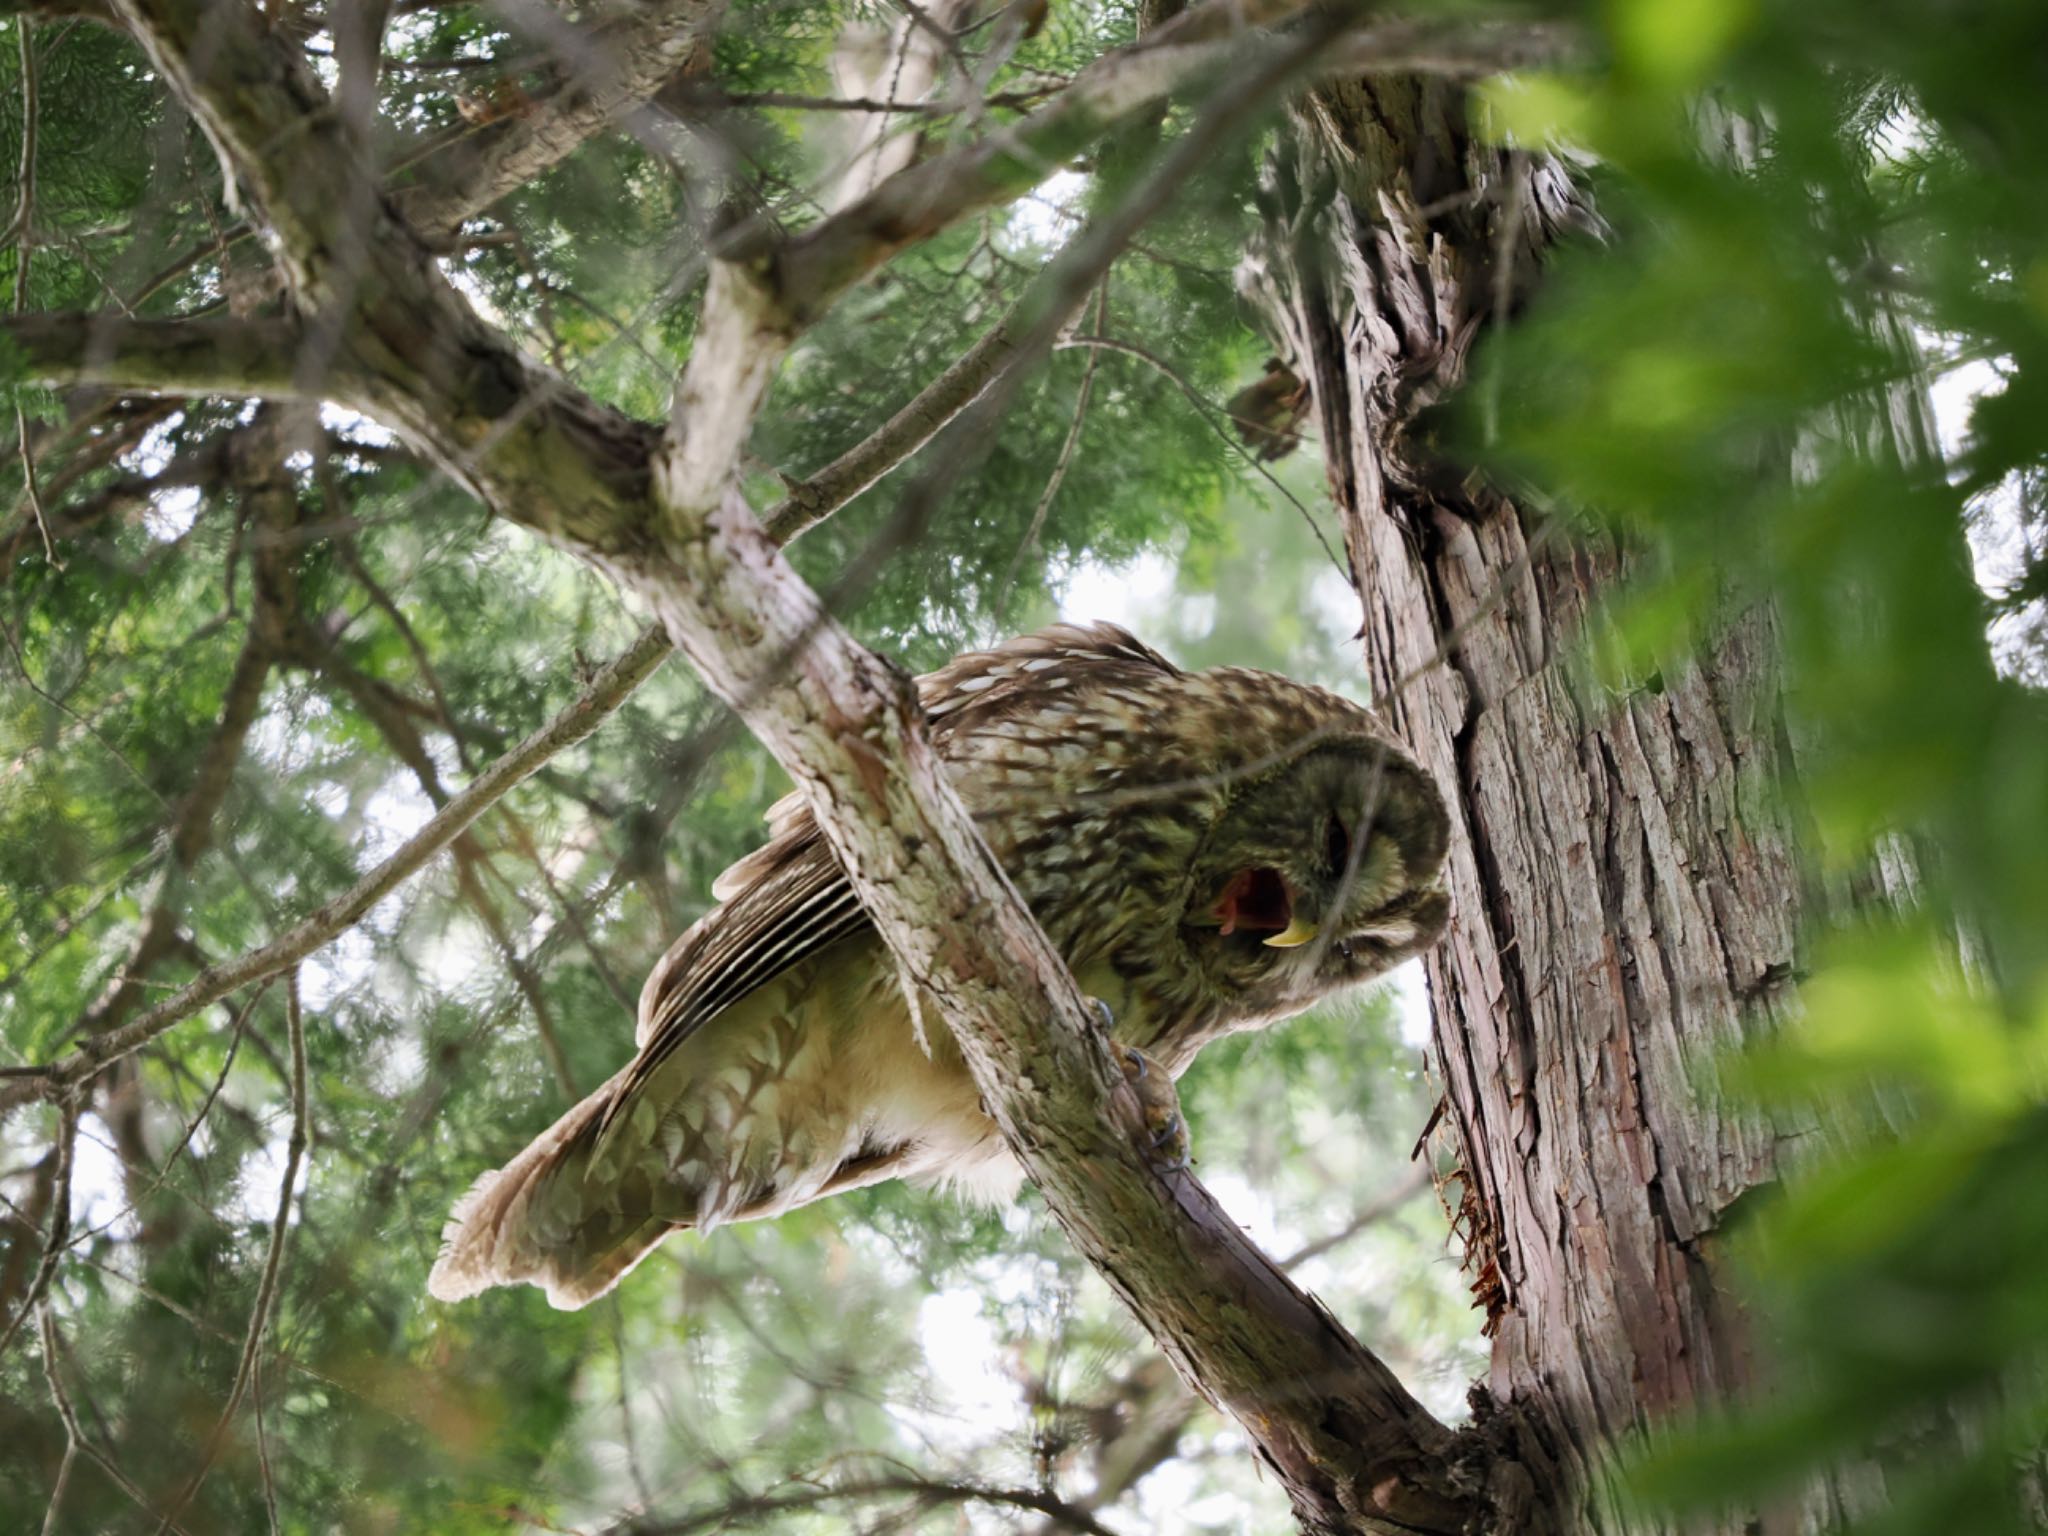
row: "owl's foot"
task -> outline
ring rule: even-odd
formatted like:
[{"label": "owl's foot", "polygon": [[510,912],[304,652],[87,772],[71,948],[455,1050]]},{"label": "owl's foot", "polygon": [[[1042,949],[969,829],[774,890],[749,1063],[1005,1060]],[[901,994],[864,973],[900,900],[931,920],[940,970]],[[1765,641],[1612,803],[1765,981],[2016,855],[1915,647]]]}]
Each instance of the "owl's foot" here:
[{"label": "owl's foot", "polygon": [[1190,1163],[1190,1142],[1173,1079],[1163,1066],[1143,1051],[1134,1047],[1117,1047],[1126,1078],[1136,1094],[1144,1114],[1144,1122],[1151,1135],[1151,1150],[1172,1170],[1186,1169]]},{"label": "owl's foot", "polygon": [[[1150,1150],[1172,1170],[1186,1169],[1191,1163],[1189,1138],[1173,1078],[1165,1068],[1142,1049],[1112,1044],[1127,1079],[1138,1099],[1150,1138]],[[1092,997],[1088,999],[1098,1013],[1105,1035],[1113,1032],[1114,1013],[1104,1000]]]}]

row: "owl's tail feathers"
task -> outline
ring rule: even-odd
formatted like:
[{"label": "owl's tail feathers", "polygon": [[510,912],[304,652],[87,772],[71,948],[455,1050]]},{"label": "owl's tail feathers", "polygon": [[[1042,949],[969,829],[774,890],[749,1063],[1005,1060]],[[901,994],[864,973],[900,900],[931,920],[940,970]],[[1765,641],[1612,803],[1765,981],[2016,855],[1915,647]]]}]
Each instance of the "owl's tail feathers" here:
[{"label": "owl's tail feathers", "polygon": [[591,1166],[599,1126],[618,1080],[579,1103],[500,1171],[483,1174],[455,1206],[445,1227],[440,1254],[428,1278],[428,1293],[442,1301],[460,1300],[497,1285],[525,1282],[545,1287],[551,1306],[576,1310],[608,1291],[676,1226],[689,1224],[687,1211],[657,1211],[677,1202],[643,1160],[607,1158],[601,1168]]}]

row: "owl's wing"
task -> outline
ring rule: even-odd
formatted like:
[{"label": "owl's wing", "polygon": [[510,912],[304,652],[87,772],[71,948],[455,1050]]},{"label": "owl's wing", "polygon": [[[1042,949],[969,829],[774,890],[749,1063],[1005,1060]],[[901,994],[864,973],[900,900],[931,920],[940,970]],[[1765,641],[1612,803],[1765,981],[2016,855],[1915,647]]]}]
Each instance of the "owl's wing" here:
[{"label": "owl's wing", "polygon": [[713,889],[727,898],[672,946],[648,976],[640,998],[636,1028],[637,1056],[617,1086],[599,1129],[600,1135],[669,1056],[703,1025],[789,968],[870,926],[851,886],[805,809],[784,799],[769,814],[780,835],[721,874]]}]

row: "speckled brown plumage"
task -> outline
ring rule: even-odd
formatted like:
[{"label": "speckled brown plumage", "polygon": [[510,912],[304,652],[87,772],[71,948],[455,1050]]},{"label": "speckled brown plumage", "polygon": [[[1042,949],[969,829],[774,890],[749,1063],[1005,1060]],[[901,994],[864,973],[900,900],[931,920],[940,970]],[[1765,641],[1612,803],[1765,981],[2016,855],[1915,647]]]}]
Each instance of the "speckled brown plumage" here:
[{"label": "speckled brown plumage", "polygon": [[[1084,989],[1109,1005],[1116,1037],[1178,1074],[1208,1040],[1295,1014],[1328,993],[1367,980],[1434,941],[1446,916],[1436,882],[1448,825],[1434,788],[1363,709],[1329,692],[1248,668],[1184,673],[1115,626],[1059,626],[957,659],[919,683],[934,742],[981,832]],[[577,1306],[602,1293],[671,1229],[772,1215],[836,1191],[900,1175],[989,1195],[1014,1189],[1018,1174],[944,1028],[920,1031],[896,971],[802,802],[792,795],[770,810],[770,839],[714,883],[721,904],[677,940],[648,978],[640,1003],[635,1060],[457,1205],[429,1288],[445,1300],[521,1279],[544,1285],[556,1305]]]}]

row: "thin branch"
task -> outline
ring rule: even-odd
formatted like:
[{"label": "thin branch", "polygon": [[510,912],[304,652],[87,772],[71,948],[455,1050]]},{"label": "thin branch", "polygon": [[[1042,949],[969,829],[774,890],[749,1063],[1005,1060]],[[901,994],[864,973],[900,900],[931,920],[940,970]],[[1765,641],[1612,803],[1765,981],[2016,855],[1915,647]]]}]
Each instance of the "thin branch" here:
[{"label": "thin branch", "polygon": [[259,1473],[262,1482],[270,1536],[281,1536],[275,1478],[272,1466],[265,1417],[265,1389],[262,1373],[262,1359],[260,1351],[254,1366],[251,1388],[256,1431]]},{"label": "thin branch", "polygon": [[1341,574],[1348,575],[1349,566],[1335,551],[1310,509],[1265,464],[1221,424],[1225,413],[1206,399],[1171,363],[1151,350],[1119,338],[1100,334],[1066,338],[1057,344],[1058,349],[1078,347],[1114,351],[1146,363],[1176,387],[1224,443],[1234,453],[1295,508],[1307,524],[1334,568]]},{"label": "thin branch", "polygon": [[[776,367],[798,334],[889,257],[977,211],[1019,197],[1117,125],[1147,110],[1194,79],[1228,67],[1235,75],[1282,57],[1321,72],[1341,59],[1367,58],[1379,69],[1412,58],[1418,47],[1452,47],[1472,29],[1402,20],[1349,31],[1352,14],[1344,9],[1316,13],[1306,26],[1276,38],[1258,29],[1290,20],[1299,12],[1299,0],[1211,0],[1133,44],[1104,56],[1037,112],[966,146],[895,172],[853,203],[786,240],[772,227],[745,225],[724,240],[713,263],[693,346],[672,406],[657,495],[665,517],[703,517],[715,506],[742,450]],[[1509,42],[1525,47],[1528,38],[1513,32]]]},{"label": "thin branch", "polygon": [[[236,433],[220,433],[177,455],[153,474],[123,474],[67,507],[59,499],[82,477],[102,468],[132,449],[169,408],[160,406],[131,429],[107,433],[67,457],[62,467],[45,480],[41,488],[45,504],[50,508],[49,532],[61,541],[77,538],[97,523],[147,505],[154,493],[167,488],[213,485],[226,473],[227,455]],[[30,519],[26,514],[14,528],[0,538],[0,581],[4,579],[31,531]]]},{"label": "thin branch", "polygon": [[[274,542],[252,554],[257,596],[238,656],[219,707],[219,719],[194,765],[191,781],[160,837],[167,854],[141,900],[144,916],[121,964],[71,1032],[96,1037],[119,1028],[141,1003],[153,970],[177,950],[188,877],[214,839],[215,820],[225,801],[255,722],[277,656],[279,635],[298,605],[297,567]],[[265,428],[247,440],[247,462],[252,472],[249,496],[259,518],[272,527],[288,526],[297,516],[296,491],[276,462],[274,432]],[[139,1172],[148,1162],[139,1079],[131,1074],[115,1079],[128,1092],[109,1091],[106,1119],[120,1146],[124,1165]]]},{"label": "thin branch", "polygon": [[559,752],[590,735],[671,652],[666,635],[652,627],[594,677],[577,699],[479,775],[389,858],[345,892],[327,902],[274,942],[203,972],[170,998],[144,1011],[118,1029],[92,1038],[61,1060],[36,1069],[5,1069],[0,1086],[0,1113],[40,1098],[55,1098],[108,1063],[132,1054],[181,1020],[237,990],[278,973],[325,946],[444,849],[485,810]]},{"label": "thin branch", "polygon": [[[958,115],[962,109],[958,102],[939,100],[904,100],[870,97],[825,97],[778,91],[733,92],[692,86],[679,95],[693,105],[826,112],[936,116]],[[1064,88],[1065,81],[1055,81],[1039,87],[991,94],[982,103],[990,109],[1020,109],[1038,105]]]},{"label": "thin branch", "polygon": [[60,1529],[59,1521],[61,1508],[68,1488],[72,1469],[79,1449],[78,1442],[67,1425],[66,1445],[53,1481],[42,1526],[43,1536],[54,1536]]},{"label": "thin branch", "polygon": [[[1090,350],[1086,356],[1070,425],[1052,472],[1038,500],[1028,527],[999,584],[993,608],[999,624],[1006,610],[1008,596],[1024,560],[1038,544],[1048,515],[1071,465],[1085,426],[1099,352]],[[1094,324],[1097,331],[1101,330],[1106,316],[1108,285],[1106,279],[1097,285],[1097,300]]]},{"label": "thin branch", "polygon": [[[1026,358],[1018,344],[1030,322],[1040,318],[1036,303],[1022,300],[933,381],[870,436],[806,479],[787,485],[784,499],[762,516],[763,526],[772,540],[785,545],[852,500],[921,449],[980,396],[997,376]],[[1062,325],[1071,317],[1071,310],[1056,317]]]},{"label": "thin branch", "polygon": [[[1293,41],[1271,33],[1302,14],[1299,0],[1208,0],[1128,46],[1110,52],[1076,75],[1068,87],[1039,110],[968,145],[890,175],[863,198],[780,244],[763,231],[731,241],[719,254],[746,267],[786,326],[802,327],[893,254],[984,208],[1017,198],[1113,129],[1206,74],[1246,71]],[[1555,25],[1403,18],[1347,28],[1357,11],[1341,7],[1317,15],[1311,27],[1326,39],[1313,65],[1318,75],[1395,71],[1467,75],[1559,59],[1576,47],[1576,33]]]},{"label": "thin branch", "polygon": [[743,1497],[683,1519],[663,1521],[631,1520],[609,1528],[606,1536],[695,1536],[699,1533],[724,1529],[741,1522],[757,1523],[780,1515],[838,1501],[899,1495],[924,1503],[953,1504],[986,1504],[1038,1513],[1056,1522],[1058,1528],[1085,1536],[1118,1536],[1086,1509],[1043,1490],[963,1482],[957,1483],[907,1475],[866,1479],[776,1496]]},{"label": "thin branch", "polygon": [[4,641],[26,686],[47,705],[72,721],[106,751],[109,755],[148,796],[169,810],[168,804],[157,789],[113,742],[100,731],[93,721],[75,711],[64,699],[49,691],[30,671],[26,657],[12,630],[0,622],[0,641]]},{"label": "thin branch", "polygon": [[[450,800],[424,739],[406,710],[395,707],[386,690],[345,661],[332,645],[306,625],[295,631],[299,656],[340,690],[368,719],[396,757],[407,766],[438,813]],[[550,1068],[567,1103],[581,1098],[539,976],[524,962],[481,875],[490,859],[471,831],[465,830],[452,843],[459,892],[482,926],[531,1011]]]},{"label": "thin branch", "polygon": [[[164,1186],[181,1155],[211,1113],[228,1078],[244,1038],[258,1038],[249,1034],[248,1023],[269,985],[265,981],[237,1014],[231,1029],[229,1045],[220,1070],[206,1092],[197,1111],[187,1121],[178,1140],[157,1165],[147,1187],[133,1193],[114,1214],[70,1239],[65,1247],[74,1249],[136,1212]],[[114,1153],[123,1160],[124,1172],[129,1176],[130,1188],[145,1169],[131,1166],[117,1147]],[[253,1125],[253,1118],[232,1104],[228,1107]]]},{"label": "thin branch", "polygon": [[1213,0],[1139,43],[1112,51],[1079,73],[1067,88],[1034,113],[955,150],[897,171],[847,207],[778,245],[767,232],[742,232],[719,251],[724,261],[743,266],[782,326],[796,330],[829,308],[839,296],[889,257],[981,209],[1021,196],[1121,122],[1223,61],[1226,49],[1247,43],[1260,27],[1285,20],[1300,9],[1299,0]]},{"label": "thin branch", "polygon": [[1426,1164],[1418,1162],[1412,1166],[1377,1198],[1358,1210],[1351,1220],[1338,1230],[1306,1244],[1280,1261],[1281,1267],[1290,1271],[1339,1247],[1395,1214],[1433,1183],[1432,1171]]},{"label": "thin branch", "polygon": [[[54,1405],[67,1434],[67,1443],[91,1461],[144,1513],[153,1516],[157,1513],[145,1492],[105,1453],[86,1436],[61,1377],[62,1339],[56,1327],[52,1307],[45,1301],[38,1310],[44,1376]],[[174,1524],[170,1527],[181,1536],[188,1536],[183,1527]]]},{"label": "thin branch", "polygon": [[157,1533],[163,1536],[196,1495],[219,1454],[253,1374],[258,1353],[271,1326],[286,1242],[294,1187],[307,1144],[308,1097],[307,1090],[307,1059],[297,975],[295,970],[286,977],[286,1014],[292,1066],[291,1079],[292,1125],[282,1180],[265,1262],[232,1386],[217,1422],[202,1450],[200,1461],[174,1505],[163,1515]]},{"label": "thin branch", "polygon": [[[16,21],[23,121],[19,160],[17,205],[4,242],[16,246],[13,310],[17,317],[26,310],[31,262],[35,244],[35,215],[39,122],[39,75],[33,25],[25,15]],[[57,570],[64,568],[51,536],[25,406],[17,399],[14,412],[18,447],[24,478],[24,496],[42,540],[46,561]],[[71,1455],[67,1448],[66,1469]]]}]

